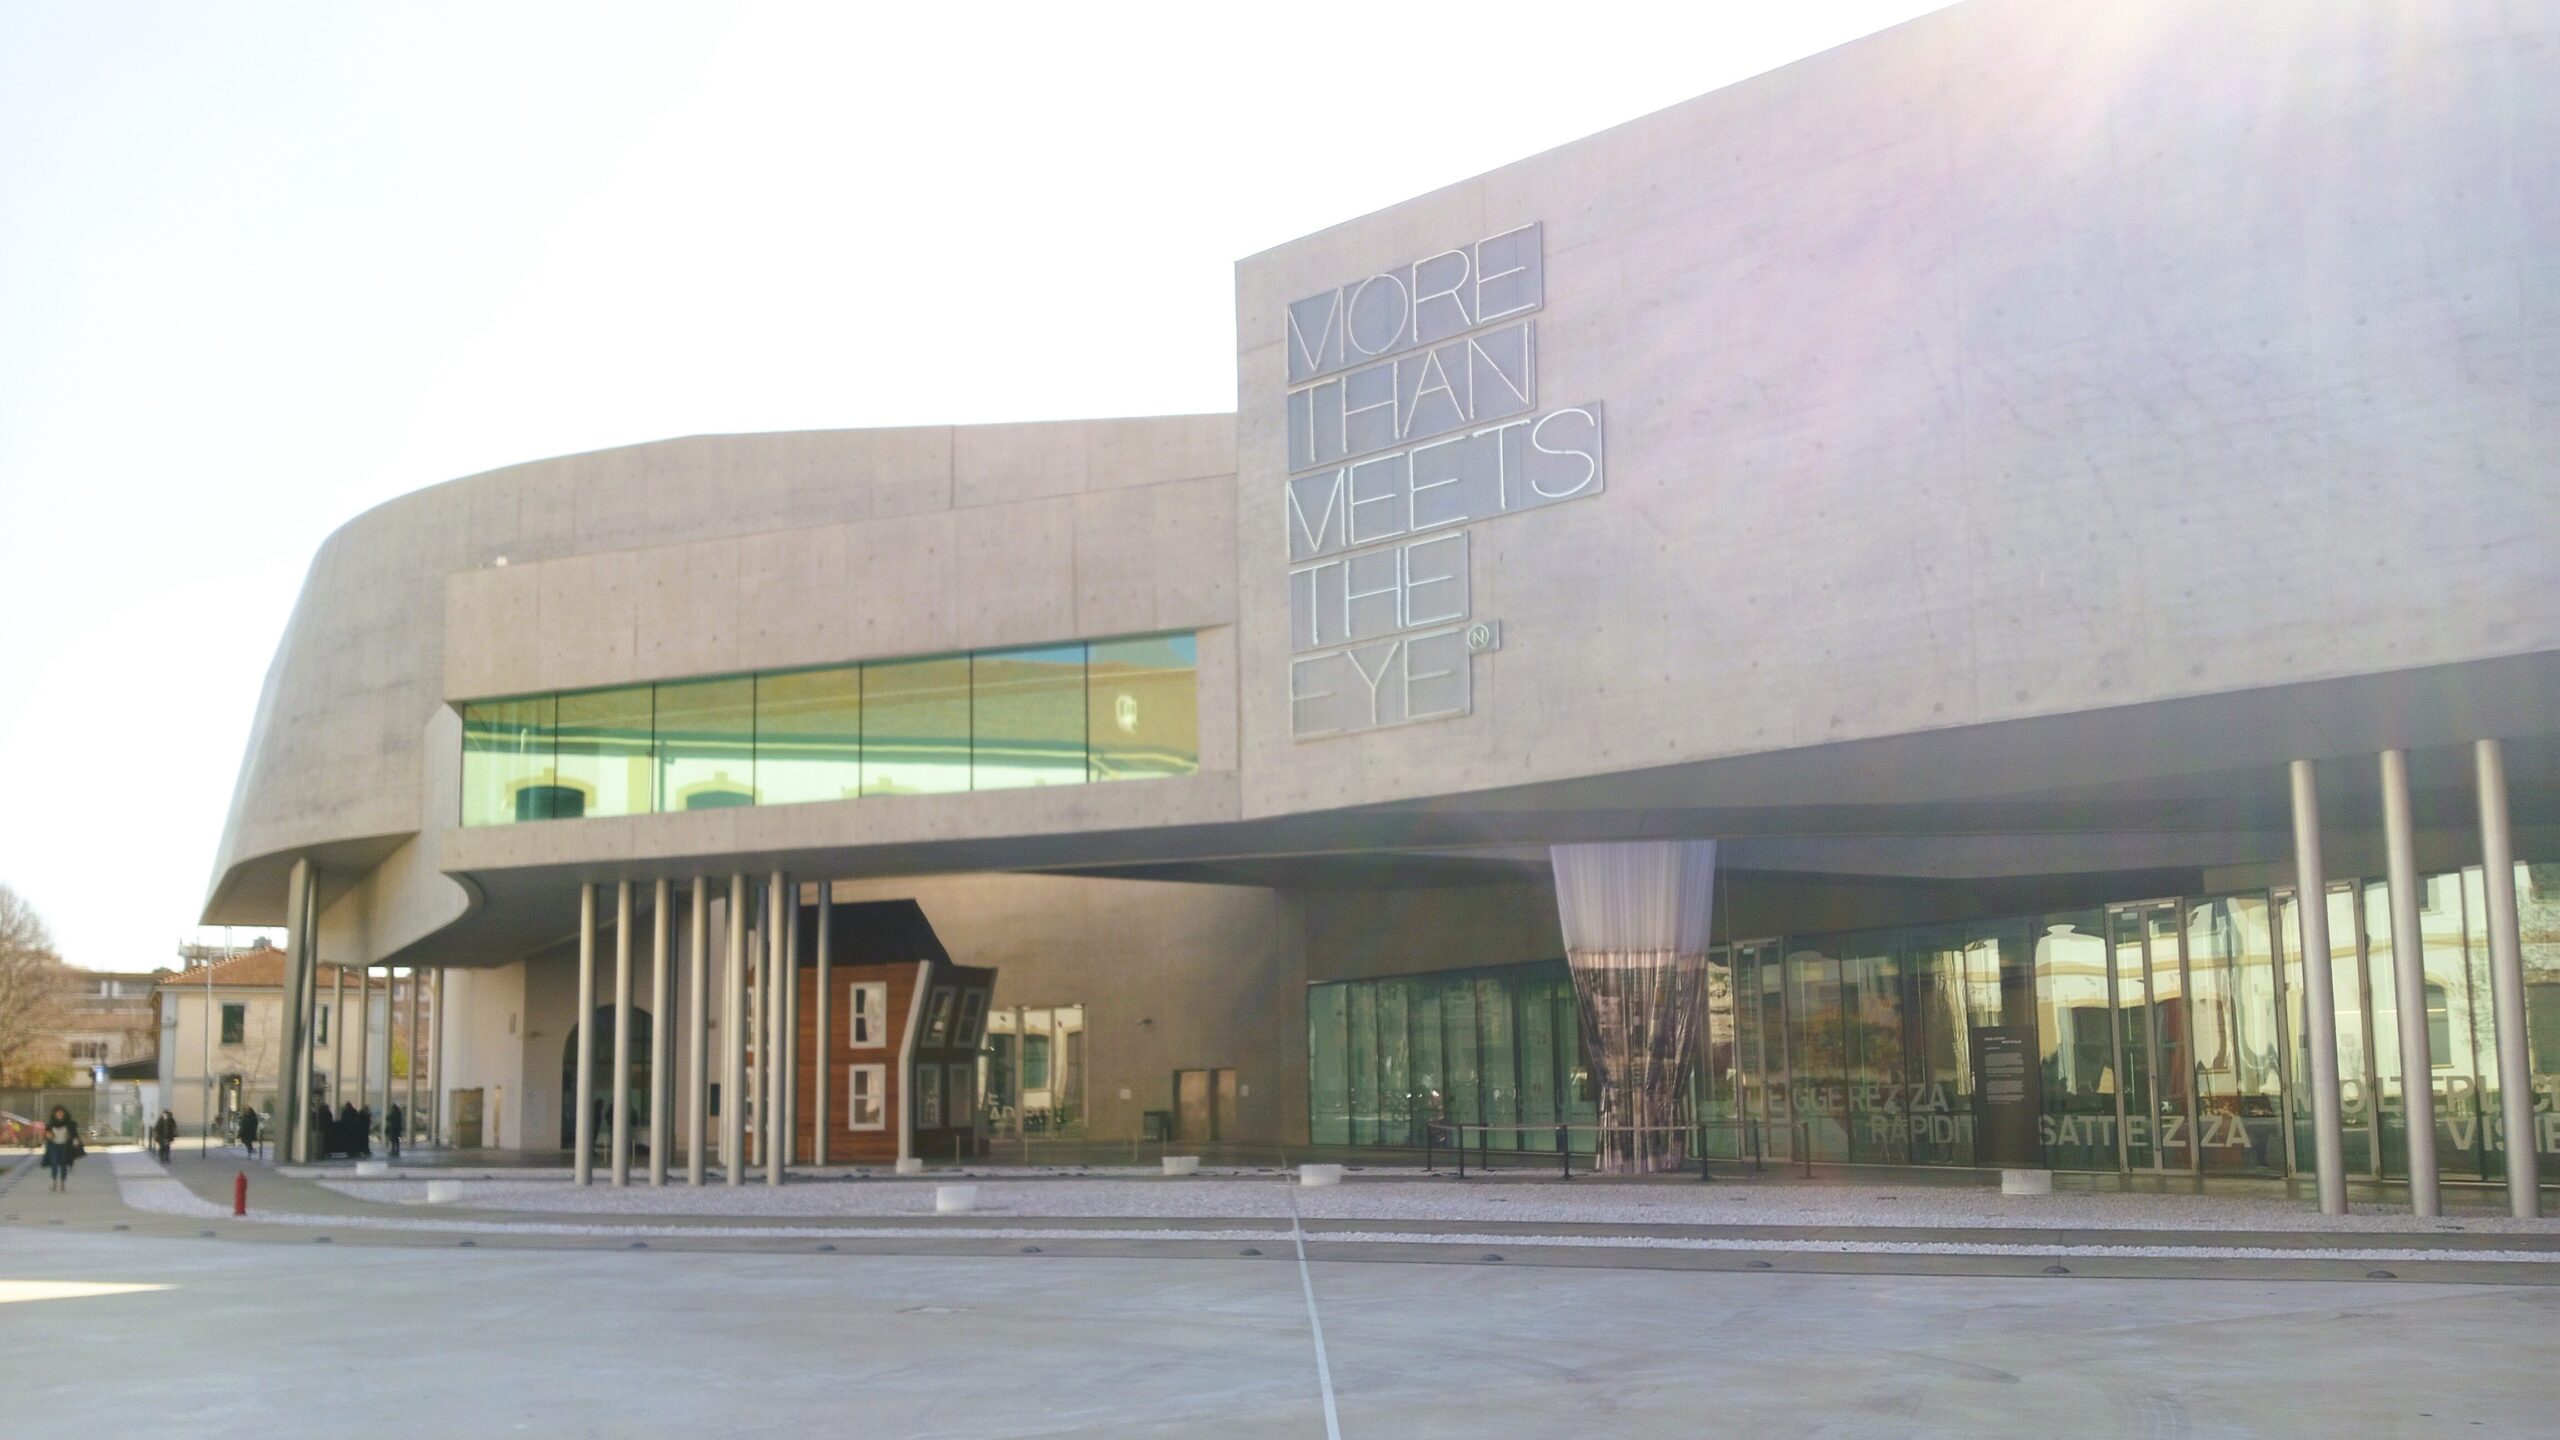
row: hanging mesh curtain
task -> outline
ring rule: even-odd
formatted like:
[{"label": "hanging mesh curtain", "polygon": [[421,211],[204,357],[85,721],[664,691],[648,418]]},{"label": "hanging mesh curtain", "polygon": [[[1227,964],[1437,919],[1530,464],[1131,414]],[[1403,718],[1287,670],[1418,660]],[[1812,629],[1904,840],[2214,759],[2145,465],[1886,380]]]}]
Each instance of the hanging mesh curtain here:
[{"label": "hanging mesh curtain", "polygon": [[1554,846],[1551,852],[1562,926],[1584,1042],[1599,1105],[1599,1169],[1609,1173],[1638,1173],[1684,1166],[1687,1134],[1685,1081],[1705,1016],[1706,973],[1716,846],[1714,841],[1655,841]]}]

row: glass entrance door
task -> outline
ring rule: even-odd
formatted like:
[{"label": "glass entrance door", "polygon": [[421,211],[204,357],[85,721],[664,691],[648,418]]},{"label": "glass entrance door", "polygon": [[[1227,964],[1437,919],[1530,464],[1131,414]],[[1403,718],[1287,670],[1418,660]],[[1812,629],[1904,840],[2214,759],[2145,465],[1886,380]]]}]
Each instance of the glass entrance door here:
[{"label": "glass entrance door", "polygon": [[2117,1017],[2117,1088],[2123,1163],[2127,1170],[2190,1173],[2195,1170],[2194,1048],[2186,998],[2188,993],[2182,919],[2176,902],[2149,902],[2118,907],[2110,912],[2111,980]]}]

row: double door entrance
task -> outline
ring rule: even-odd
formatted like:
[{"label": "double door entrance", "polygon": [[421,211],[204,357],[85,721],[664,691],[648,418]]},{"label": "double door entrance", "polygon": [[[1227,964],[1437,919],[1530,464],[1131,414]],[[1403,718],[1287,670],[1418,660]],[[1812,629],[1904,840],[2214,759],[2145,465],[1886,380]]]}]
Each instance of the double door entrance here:
[{"label": "double door entrance", "polygon": [[2261,942],[2265,927],[2241,925],[2209,903],[2189,909],[2179,901],[2157,901],[2113,906],[2109,912],[2109,1001],[2116,1021],[2112,1035],[2119,1163],[2126,1171],[2187,1174],[2281,1174],[2287,1169],[2283,1087],[2284,1037],[2274,1018],[2283,1012],[2273,956]]}]

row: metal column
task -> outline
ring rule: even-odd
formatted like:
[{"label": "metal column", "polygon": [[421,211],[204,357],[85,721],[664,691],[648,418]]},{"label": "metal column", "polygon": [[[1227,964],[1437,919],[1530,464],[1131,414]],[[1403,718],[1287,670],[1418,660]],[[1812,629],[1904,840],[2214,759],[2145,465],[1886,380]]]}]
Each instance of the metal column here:
[{"label": "metal column", "polygon": [[[308,859],[295,860],[288,879],[286,971],[282,1068],[278,1078],[278,1123],[284,1128],[277,1145],[277,1155],[299,1163],[309,1161],[310,1116],[309,1111],[310,1031],[305,1023],[304,993],[316,994],[316,977],[312,973],[313,941],[310,896],[315,877]],[[218,1016],[208,1012],[205,1023],[215,1024]],[[243,1105],[254,1105],[254,1096],[244,1096]]]},{"label": "metal column", "polygon": [[437,1146],[450,1142],[443,1125],[442,1087],[446,977],[446,968],[438,967],[434,973],[429,1031],[430,1064],[428,1069],[429,1143]]},{"label": "metal column", "polygon": [[692,881],[687,933],[687,1058],[686,1183],[699,1187],[705,1180],[707,1101],[708,958],[707,881],[698,875]]},{"label": "metal column", "polygon": [[2440,1193],[2434,1120],[2432,1074],[2422,931],[2419,918],[2419,889],[2405,750],[2393,749],[2381,752],[2380,770],[2394,962],[2396,1015],[2400,1041],[2402,1106],[2405,1119],[2407,1167],[2413,1213],[2426,1218],[2440,1214]]},{"label": "metal column", "polygon": [[408,1060],[404,1109],[403,1142],[415,1131],[418,1122],[419,1084],[422,1066],[421,1045],[421,1003],[423,978],[417,967],[411,966],[409,991]]},{"label": "metal column", "polygon": [[357,1094],[354,1102],[360,1115],[369,1115],[372,1109],[370,1026],[370,965],[359,966],[356,1013],[356,1049],[355,1068],[357,1080]]},{"label": "metal column", "polygon": [[766,1021],[762,1052],[765,1102],[760,1113],[767,1186],[783,1184],[785,1159],[781,1096],[784,1079],[781,1069],[783,1055],[785,1010],[782,979],[785,960],[785,875],[777,870],[770,875],[765,926],[766,986],[762,1018]]},{"label": "metal column", "polygon": [[813,1140],[811,1163],[820,1167],[829,1164],[830,1087],[832,1083],[831,1052],[831,932],[832,882],[821,881],[817,887],[815,951],[815,1002]]},{"label": "metal column", "polygon": [[731,875],[727,905],[727,941],[723,981],[725,994],[722,1084],[721,1153],[725,1183],[735,1186],[743,1183],[743,1087],[745,1024],[745,997],[744,986],[746,881],[743,874]]},{"label": "metal column", "polygon": [[666,1184],[668,1059],[671,1038],[668,1027],[670,994],[669,909],[672,898],[670,879],[661,877],[654,884],[652,910],[652,962],[650,1015],[651,1019],[648,1148],[647,1178],[652,1187]]},{"label": "metal column", "polygon": [[595,886],[580,882],[577,1005],[572,1031],[575,1114],[573,1118],[573,1183],[584,1187],[592,1181],[593,1111],[593,1014],[595,1006]]},{"label": "metal column", "polygon": [[616,1187],[628,1186],[630,1175],[630,1080],[633,974],[632,934],[634,913],[632,881],[624,880],[617,883],[616,899],[615,976],[611,1089],[608,1097],[611,1147],[609,1154],[610,1183]]},{"label": "metal column", "polygon": [[2311,760],[2294,760],[2290,767],[2296,870],[2296,892],[2305,986],[2305,1021],[2308,1026],[2317,1187],[2323,1214],[2347,1214],[2333,966],[2315,765]]},{"label": "metal column", "polygon": [[2500,739],[2476,740],[2474,750],[2497,1051],[2496,1068],[2500,1086],[2510,1213],[2519,1219],[2539,1215],[2539,1172],[2530,1043],[2527,1021],[2507,784]]},{"label": "metal column", "polygon": [[345,1077],[345,1043],[347,1012],[345,1004],[344,966],[333,966],[331,1021],[332,1066],[331,1073],[333,1089],[343,1094]]},{"label": "metal column", "polygon": [[798,1142],[799,1012],[799,944],[801,904],[799,884],[795,876],[787,882],[788,904],[780,931],[783,943],[782,992],[783,1041],[780,1049],[782,1085],[782,1098],[778,1111],[782,1127],[782,1149],[786,1165],[800,1162],[802,1156]]}]

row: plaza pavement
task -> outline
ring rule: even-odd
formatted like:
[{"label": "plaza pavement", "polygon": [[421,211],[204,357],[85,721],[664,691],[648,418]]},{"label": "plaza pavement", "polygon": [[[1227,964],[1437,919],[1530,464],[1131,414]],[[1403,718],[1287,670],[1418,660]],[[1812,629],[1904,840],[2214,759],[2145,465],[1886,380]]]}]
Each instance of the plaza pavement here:
[{"label": "plaza pavement", "polygon": [[[419,1214],[255,1167],[251,1202],[303,1217],[289,1224],[135,1210],[99,1154],[55,1197],[33,1170],[0,1174],[0,1345],[31,1432],[227,1436],[678,1436],[840,1433],[874,1436],[1985,1436],[2412,1436],[2547,1433],[2560,1396],[2545,1354],[2560,1304],[2551,1260],[2490,1264],[2446,1258],[2375,1267],[2323,1258],[2216,1265],[2074,1258],[2060,1267],[1986,1256],[1585,1250],[1534,1243],[1329,1242],[1313,1230],[1303,1267],[1285,1222],[1239,1242],[1223,1219],[1216,1239],[994,1240],[924,1216],[884,1240],[816,1239],[841,1221],[654,1218],[577,1233],[504,1227],[544,1218],[499,1211],[430,1213],[445,1228],[375,1229],[354,1221]],[[241,1160],[179,1155],[172,1178],[199,1199],[223,1195]],[[1050,1235],[1129,1226],[1041,1219]]]}]

